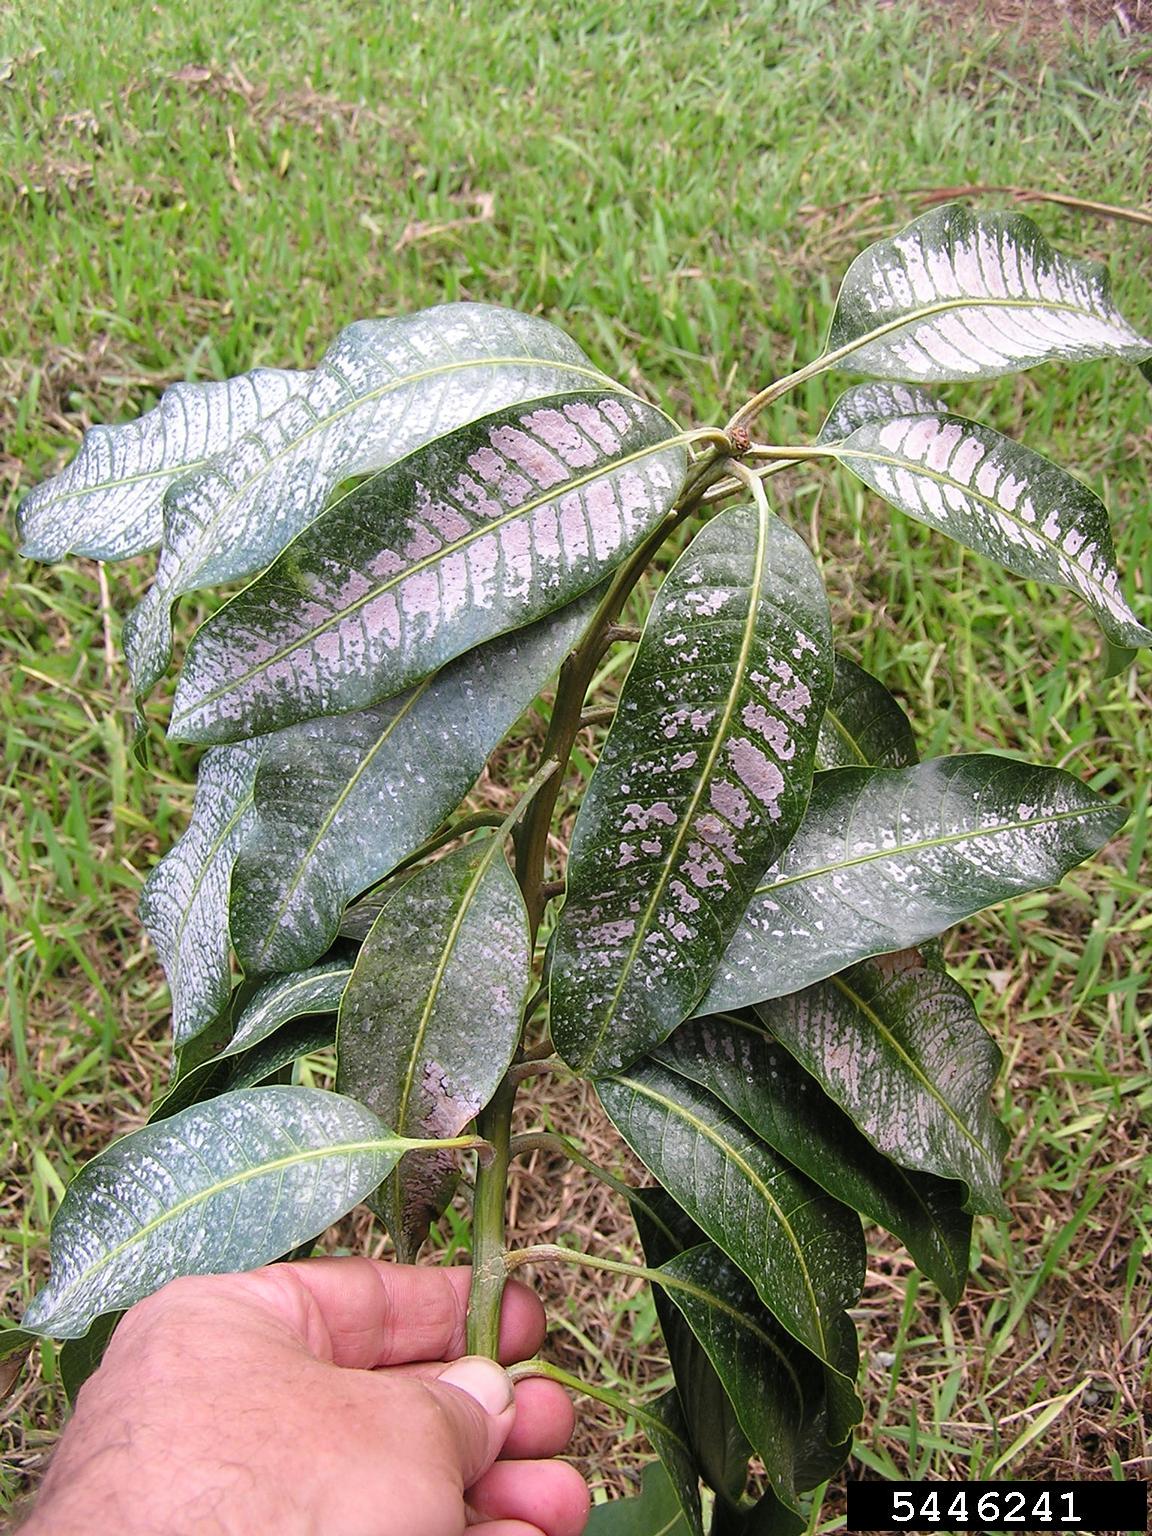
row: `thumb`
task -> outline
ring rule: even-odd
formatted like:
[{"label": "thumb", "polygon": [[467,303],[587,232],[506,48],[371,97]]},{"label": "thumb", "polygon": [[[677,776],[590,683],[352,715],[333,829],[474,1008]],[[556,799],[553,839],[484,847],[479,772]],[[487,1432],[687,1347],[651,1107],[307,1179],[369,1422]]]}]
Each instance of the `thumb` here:
[{"label": "thumb", "polygon": [[515,1398],[513,1384],[504,1369],[491,1359],[481,1356],[466,1356],[451,1363],[433,1380],[425,1383],[445,1415],[448,1432],[458,1460],[463,1488],[469,1488],[495,1461],[512,1427],[515,1416]]}]

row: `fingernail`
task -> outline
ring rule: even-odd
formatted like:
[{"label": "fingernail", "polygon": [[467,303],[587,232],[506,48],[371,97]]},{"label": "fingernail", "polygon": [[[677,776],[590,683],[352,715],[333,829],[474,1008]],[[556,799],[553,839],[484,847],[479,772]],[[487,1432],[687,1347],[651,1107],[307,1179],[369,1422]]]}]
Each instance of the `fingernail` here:
[{"label": "fingernail", "polygon": [[441,1373],[438,1379],[465,1392],[483,1407],[488,1414],[497,1417],[511,1407],[514,1399],[513,1385],[505,1370],[492,1360],[482,1356],[469,1356],[457,1360]]}]

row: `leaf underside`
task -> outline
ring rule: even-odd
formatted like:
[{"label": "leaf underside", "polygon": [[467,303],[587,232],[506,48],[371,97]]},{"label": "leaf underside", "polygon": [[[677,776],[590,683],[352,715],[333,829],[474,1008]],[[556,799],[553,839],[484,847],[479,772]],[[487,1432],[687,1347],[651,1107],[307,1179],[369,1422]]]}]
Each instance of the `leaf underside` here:
[{"label": "leaf underside", "polygon": [[1054,884],[1071,868],[1091,855],[1124,823],[1126,813],[1106,803],[1070,774],[989,754],[937,759],[903,769],[845,768],[816,774],[804,822],[780,860],[761,880],[697,1013],[721,1013],[796,991],[870,955],[906,949],[940,933],[957,922],[1012,895]]},{"label": "leaf underside", "polygon": [[785,845],[804,811],[821,715],[831,687],[830,622],[817,568],[804,543],[764,508],[740,507],[721,513],[699,533],[665,579],[649,617],[613,722],[577,817],[567,870],[567,894],[556,932],[551,981],[551,1030],[557,1049],[570,1065],[591,1075],[617,1069],[653,1046],[693,1010],[764,869]]},{"label": "leaf underside", "polygon": [[816,751],[816,766],[822,770],[852,766],[905,767],[917,762],[918,756],[911,726],[899,704],[879,681],[846,656],[836,654],[832,694],[821,722]]},{"label": "leaf underside", "polygon": [[544,616],[592,587],[640,543],[671,507],[683,477],[687,456],[666,417],[641,401],[615,393],[561,395],[487,416],[435,441],[366,480],[338,499],[294,539],[268,570],[206,622],[189,646],[175,697],[170,735],[183,740],[222,741],[248,736],[325,714],[369,707],[401,691],[475,646]]}]

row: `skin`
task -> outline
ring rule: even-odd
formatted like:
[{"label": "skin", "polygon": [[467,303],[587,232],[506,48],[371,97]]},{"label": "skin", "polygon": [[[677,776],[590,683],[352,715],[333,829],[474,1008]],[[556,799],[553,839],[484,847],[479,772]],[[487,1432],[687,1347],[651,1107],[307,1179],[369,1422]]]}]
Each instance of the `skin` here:
[{"label": "skin", "polygon": [[[100,1368],[83,1387],[23,1536],[255,1536],[458,1536],[471,1526],[490,1536],[580,1536],[588,1514],[585,1483],[570,1465],[555,1459],[571,1435],[574,1410],[556,1383],[531,1378],[513,1387],[501,1365],[464,1354],[469,1269],[404,1267],[361,1258],[324,1258],[233,1275],[179,1279],[130,1310],[116,1330]],[[534,1355],[543,1340],[546,1322],[540,1301],[522,1285],[510,1284],[504,1297],[499,1354],[504,1365]]]}]

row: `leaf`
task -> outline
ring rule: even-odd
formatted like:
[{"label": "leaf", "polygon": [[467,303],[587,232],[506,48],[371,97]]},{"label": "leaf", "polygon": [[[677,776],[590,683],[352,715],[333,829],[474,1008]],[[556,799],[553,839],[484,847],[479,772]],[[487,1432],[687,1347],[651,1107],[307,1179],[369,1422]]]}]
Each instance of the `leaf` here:
[{"label": "leaf", "polygon": [[787,1331],[835,1370],[853,1380],[856,1370],[854,1333],[844,1309],[855,1304],[863,1281],[864,1249],[859,1220],[751,1135],[741,1122],[708,1093],[657,1063],[645,1060],[628,1073],[597,1081],[597,1091],[608,1115],[638,1157],[697,1225],[748,1275],[764,1303]]},{"label": "leaf", "polygon": [[225,450],[276,411],[309,381],[309,374],[260,367],[247,374],[224,381],[174,384],[165,390],[158,405],[135,420],[117,426],[97,425],[86,430],[79,453],[62,472],[34,488],[23,500],[19,515],[24,557],[53,562],[70,553],[102,560],[122,560],[160,544],[163,532],[162,508],[165,494],[177,480],[202,467],[210,457]]},{"label": "leaf", "polygon": [[803,1536],[810,1526],[807,1517],[789,1508],[769,1488],[754,1505],[734,1508],[721,1500],[716,1501],[708,1536]]},{"label": "leaf", "polygon": [[[366,1104],[402,1135],[439,1138],[456,1136],[488,1101],[511,1061],[519,1039],[522,1012],[531,979],[532,947],[524,901],[504,856],[501,834],[473,842],[426,866],[391,898],[365,941],[341,1003],[337,1045],[337,1088]],[[413,1254],[442,1210],[442,1192],[455,1182],[455,1158],[436,1151],[409,1154],[390,1178],[379,1203],[398,1248]]]},{"label": "leaf", "polygon": [[819,724],[831,685],[830,620],[817,568],[804,543],[765,509],[742,507],[721,513],[700,532],[667,577],[653,606],[612,726],[577,818],[567,871],[568,893],[556,929],[551,988],[551,1030],[557,1049],[570,1066],[589,1075],[610,1071],[638,1057],[693,1011],[764,869],[780,854],[804,812]]},{"label": "leaf", "polygon": [[799,831],[776,865],[764,875],[697,1014],[729,1011],[798,990],[869,955],[905,949],[1010,896],[1055,883],[1117,831],[1127,817],[1064,771],[1025,764],[990,753],[937,759],[904,769],[844,768],[815,775],[810,802]]},{"label": "leaf", "polygon": [[[703,1482],[726,1498],[737,1502],[744,1494],[752,1449],[720,1379],[688,1323],[662,1286],[656,1283],[651,1293],[669,1356],[687,1434]],[[632,1200],[632,1210],[648,1267],[656,1269],[687,1248],[694,1247],[704,1240],[701,1232],[685,1215],[666,1192],[655,1187],[640,1189]]]},{"label": "leaf", "polygon": [[904,415],[947,414],[949,410],[947,402],[920,389],[902,384],[872,381],[851,387],[838,398],[821,427],[817,440],[819,444],[840,442],[865,424]]},{"label": "leaf", "polygon": [[[961,1210],[964,1193],[954,1184],[896,1167],[876,1150],[791,1056],[753,1022],[728,1015],[685,1023],[654,1053],[658,1061],[712,1093],[754,1133],[836,1199],[899,1237],[922,1270],[937,1284],[951,1305],[962,1295],[968,1272],[972,1222]],[[878,1072],[870,1080],[869,1094],[875,1101],[886,1097],[887,1079]]]},{"label": "leaf", "polygon": [[691,1528],[682,1513],[675,1489],[662,1463],[655,1459],[644,1467],[642,1477],[642,1491],[638,1495],[615,1499],[593,1506],[585,1530],[587,1536],[688,1536]]},{"label": "leaf", "polygon": [[1075,361],[1116,356],[1138,364],[1152,357],[1152,343],[1131,328],[1112,304],[1107,271],[1098,264],[1073,260],[1054,251],[1033,221],[1019,214],[974,214],[959,205],[946,205],[920,216],[895,236],[867,248],[849,267],[841,288],[829,335],[827,354],[843,354],[842,365],[874,377],[925,382],[1000,376],[1056,359]]},{"label": "leaf", "polygon": [[482,304],[451,304],[394,319],[358,321],[340,332],[301,392],[229,450],[172,490],[165,505],[165,544],[154,585],[125,625],[124,642],[137,693],[145,693],[167,668],[171,647],[171,605],[181,594],[247,577],[262,569],[320,513],[330,493],[345,479],[379,470],[477,418],[517,404],[574,389],[621,389],[602,375],[564,333],[538,318]]},{"label": "leaf", "polygon": [[192,817],[185,833],[152,871],[141,892],[139,913],[166,973],[172,997],[172,1019],[175,1044],[178,1048],[210,1025],[225,1008],[232,992],[228,924],[229,883],[236,854],[253,820],[253,786],[264,743],[248,742],[209,751],[201,760]]},{"label": "leaf", "polygon": [[922,965],[915,954],[902,954],[856,966],[800,993],[761,1004],[755,1009],[761,1022],[848,1115],[878,1150],[905,1168],[965,1182],[970,1210],[1006,1215],[999,1183],[1008,1138],[989,1101],[1002,1059],[998,1047],[981,1026],[968,993],[944,971]]},{"label": "leaf", "polygon": [[83,1337],[69,1339],[63,1342],[58,1353],[58,1371],[69,1405],[74,1408],[80,1388],[99,1367],[116,1326],[124,1315],[123,1311],[115,1311],[98,1316]]},{"label": "leaf", "polygon": [[232,1272],[264,1264],[338,1220],[386,1176],[406,1146],[365,1107],[341,1096],[305,1087],[265,1087],[230,1093],[124,1137],[88,1163],[72,1181],[52,1223],[50,1284],[35,1297],[22,1323],[27,1330],[57,1338],[82,1337],[100,1314],[131,1305],[179,1275]]},{"label": "leaf", "polygon": [[527,629],[498,639],[455,662],[411,691],[371,710],[307,722],[271,737],[255,780],[256,819],[239,853],[232,882],[232,935],[240,960],[250,975],[296,969],[313,961],[335,940],[346,902],[384,876],[429,837],[460,802],[482,770],[490,754],[547,681],[591,618],[590,604],[580,601]]},{"label": "leaf", "polygon": [[847,766],[870,766],[901,767],[913,764],[919,759],[911,726],[901,707],[883,685],[862,668],[844,656],[836,654],[832,693],[820,727],[816,751],[817,766],[824,770]]},{"label": "leaf", "polygon": [[478,644],[543,617],[593,586],[640,543],[672,505],[685,471],[685,448],[662,413],[633,398],[600,392],[557,396],[497,412],[427,445],[341,496],[285,549],[270,569],[209,619],[189,645],[175,699],[169,735],[183,740],[229,740],[323,715],[368,707],[399,692]]},{"label": "leaf", "polygon": [[284,1023],[266,1038],[246,1049],[222,1052],[202,1062],[180,1077],[153,1106],[148,1117],[148,1123],[156,1123],[194,1104],[235,1089],[259,1085],[284,1067],[313,1052],[334,1044],[336,1030],[336,1015],[334,1010],[318,1017],[306,1016]]},{"label": "leaf", "polygon": [[221,1054],[225,1058],[244,1052],[266,1040],[289,1021],[312,1015],[336,1014],[352,973],[352,964],[345,959],[330,960],[295,974],[277,977],[257,989],[239,1015],[231,1042]]},{"label": "leaf", "polygon": [[988,428],[957,415],[903,415],[867,422],[827,451],[885,499],[918,521],[943,532],[1021,576],[1058,585],[1077,594],[1087,603],[1110,640],[1121,646],[1152,645],[1152,631],[1140,623],[1122,595],[1107,510],[1098,497],[1074,477],[1044,457]]},{"label": "leaf", "polygon": [[667,1473],[682,1514],[692,1536],[703,1536],[702,1514],[697,1470],[689,1447],[678,1394],[673,1390],[645,1404],[643,1411],[637,1410],[636,1415]]}]

